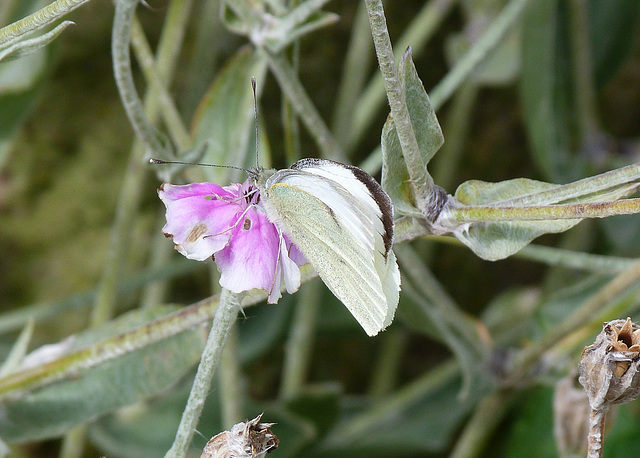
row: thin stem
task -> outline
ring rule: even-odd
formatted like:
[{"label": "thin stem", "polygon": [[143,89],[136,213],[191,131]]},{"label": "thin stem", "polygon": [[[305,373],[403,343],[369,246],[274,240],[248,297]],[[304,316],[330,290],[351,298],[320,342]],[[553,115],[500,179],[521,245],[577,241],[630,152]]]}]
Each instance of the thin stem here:
[{"label": "thin stem", "polygon": [[539,360],[544,353],[568,335],[593,320],[594,316],[598,317],[604,307],[616,297],[623,292],[637,283],[640,279],[640,261],[637,261],[626,270],[618,275],[592,296],[570,315],[538,341],[534,344],[528,347],[519,355],[513,372],[517,378],[527,377],[528,369]]},{"label": "thin stem", "polygon": [[[346,147],[353,128],[353,114],[356,107],[356,103],[361,92],[371,64],[371,43],[368,16],[365,4],[361,2],[357,7],[350,40],[341,74],[341,79],[338,89],[333,117],[332,129],[337,140],[342,146]],[[382,86],[379,92],[382,98],[383,90]],[[374,81],[381,81],[377,77]]]},{"label": "thin stem", "polygon": [[8,42],[13,41],[26,34],[33,32],[54,22],[63,16],[74,10],[90,0],[58,0],[23,19],[8,25],[0,29],[0,48]]},{"label": "thin stem", "polygon": [[[126,172],[120,192],[112,234],[111,248],[105,266],[92,316],[92,325],[98,325],[109,319],[113,313],[117,296],[117,285],[130,239],[128,235],[142,196],[140,192],[144,181],[147,165],[143,160],[145,149],[142,143],[136,141],[133,146]],[[113,53],[115,71],[120,74],[124,83],[123,90],[133,98],[129,101],[135,106],[134,112],[141,116],[142,125],[148,126],[152,131],[142,129],[151,136],[151,141],[158,140],[147,116],[155,121],[158,109],[157,96],[155,91],[148,90],[145,99],[145,107],[141,107],[133,82],[129,55],[130,25],[134,20],[136,1],[126,0],[130,3],[119,1],[116,6],[116,17],[114,21]],[[158,49],[158,63],[156,70],[160,81],[169,81],[175,67],[178,51],[183,33],[179,31],[185,28],[192,0],[175,0],[169,9],[165,25]],[[141,30],[137,30],[138,44],[142,41]]]},{"label": "thin stem", "polygon": [[426,208],[419,209],[424,211],[434,199],[434,183],[427,170],[418,146],[403,92],[403,87],[399,80],[397,68],[394,57],[383,8],[381,0],[366,0],[367,9],[374,43],[381,73],[384,80],[384,84],[402,151],[412,181],[416,189],[417,201]]},{"label": "thin stem", "polygon": [[514,26],[522,13],[529,0],[510,0],[479,40],[473,46],[465,55],[440,82],[430,93],[430,99],[433,109],[437,111],[469,76],[489,55],[500,43],[509,30]]},{"label": "thin stem", "polygon": [[497,205],[504,206],[519,205],[517,206],[534,205],[540,202],[552,203],[561,202],[581,197],[587,194],[593,194],[598,193],[625,185],[634,183],[640,181],[640,163],[635,163],[629,165],[570,183],[546,190],[515,198],[503,200],[495,203]]},{"label": "thin stem", "polygon": [[[422,9],[415,17],[399,39],[396,48],[401,51],[394,53],[396,61],[408,46],[412,47],[414,55],[418,55],[426,46],[431,38],[436,32],[455,4],[458,0],[433,0],[426,3]],[[348,151],[362,139],[376,115],[385,103],[384,81],[377,77],[372,78],[359,98],[353,113],[353,120],[349,123],[350,131],[346,147]]]},{"label": "thin stem", "polygon": [[453,207],[449,209],[449,219],[457,223],[511,221],[536,221],[591,218],[602,218],[617,215],[635,214],[640,212],[640,198],[634,198],[615,201],[572,204],[547,205],[519,207],[472,206],[468,207]]},{"label": "thin stem", "polygon": [[391,394],[396,387],[399,374],[399,370],[403,361],[403,355],[407,345],[406,333],[398,328],[392,327],[381,336],[382,342],[382,346],[376,360],[369,388],[369,393],[371,397],[380,399]]},{"label": "thin stem", "polygon": [[473,415],[465,427],[461,435],[457,441],[455,447],[450,456],[452,458],[469,458],[483,455],[483,451],[491,435],[507,413],[513,399],[513,395],[503,391],[497,391],[484,398],[476,407]]},{"label": "thin stem", "polygon": [[81,425],[74,428],[65,434],[59,454],[59,458],[81,458],[84,453],[86,438],[87,425]]},{"label": "thin stem", "polygon": [[237,326],[233,326],[229,332],[229,336],[221,356],[218,381],[220,389],[220,401],[222,424],[223,429],[228,430],[235,424],[243,419],[243,393],[241,379],[241,372],[238,354],[238,330]]},{"label": "thin stem", "polygon": [[285,347],[280,397],[286,399],[292,398],[299,393],[305,382],[309,369],[314,342],[316,322],[321,297],[322,287],[321,282],[315,281],[304,286],[296,305],[288,340]]},{"label": "thin stem", "polygon": [[450,188],[454,183],[454,178],[460,159],[464,153],[469,131],[474,124],[470,121],[479,90],[478,85],[470,79],[461,86],[455,95],[442,131],[447,132],[447,138],[445,142],[438,153],[432,161],[433,165],[432,170],[434,181],[440,186],[445,189]]},{"label": "thin stem", "polygon": [[513,256],[522,259],[539,262],[551,266],[557,266],[570,269],[576,269],[591,272],[602,273],[611,275],[622,272],[632,266],[636,261],[635,259],[593,254],[582,252],[578,252],[560,248],[531,244],[523,248]]},{"label": "thin stem", "polygon": [[589,417],[588,447],[587,458],[601,458],[603,453],[602,444],[603,446],[604,427],[605,423],[606,411],[602,410],[591,409]]},{"label": "thin stem", "polygon": [[170,146],[160,133],[154,128],[146,117],[135,87],[130,59],[131,26],[138,0],[118,0],[116,4],[112,37],[112,54],[115,80],[127,115],[138,136],[143,142],[148,150],[153,151],[155,155],[168,156],[167,150]]},{"label": "thin stem", "polygon": [[[179,150],[186,149],[191,142],[189,133],[168,90],[162,74],[167,72],[160,72],[154,60],[154,58],[139,21],[133,19],[131,33],[131,43],[146,80],[150,86],[146,94],[153,94],[153,97],[145,98],[144,111],[149,118],[149,122],[154,122],[148,114],[153,113],[154,120],[159,112],[163,115],[164,124],[169,132],[173,141]],[[183,12],[189,10],[193,0],[173,0],[169,13],[175,11]],[[181,32],[185,27],[173,27]],[[176,25],[183,25],[185,21],[178,21]],[[166,36],[171,32],[166,27]],[[171,57],[177,56],[177,52],[171,55]],[[178,11],[176,5],[181,6]],[[168,18],[173,17],[168,14]]]},{"label": "thin stem", "polygon": [[173,445],[165,455],[165,458],[181,458],[185,456],[189,447],[210,388],[212,379],[231,329],[236,319],[237,314],[240,309],[240,300],[239,296],[223,288],[220,299],[220,303],[215,315],[212,326],[194,381]]},{"label": "thin stem", "polygon": [[[292,164],[301,157],[300,137],[300,133],[298,117],[291,103],[287,97],[283,95],[282,100],[282,107],[281,114],[283,130],[284,144],[284,153],[288,164]],[[295,42],[285,51],[288,55],[292,67],[295,72],[298,72],[299,64],[299,43]],[[290,6],[295,8],[295,5]]]},{"label": "thin stem", "polygon": [[296,73],[291,65],[283,55],[273,55],[265,50],[269,66],[277,81],[281,89],[287,97],[314,139],[324,157],[340,161],[344,161],[344,154],[315,107],[298,78]]},{"label": "thin stem", "polygon": [[410,284],[404,286],[404,290],[408,295],[413,296],[433,325],[438,331],[444,343],[448,346],[458,359],[463,375],[463,386],[461,396],[465,397],[470,393],[475,376],[478,360],[486,357],[488,351],[483,344],[474,322],[466,315],[459,308],[409,245],[400,245],[395,248],[402,269],[410,281]]},{"label": "thin stem", "polygon": [[590,155],[602,154],[602,149],[600,143],[602,136],[597,107],[597,99],[591,58],[592,54],[590,44],[589,36],[588,5],[582,0],[572,0],[568,2],[569,10],[573,70],[574,96],[576,103],[575,111],[578,121],[577,125],[582,148]]}]

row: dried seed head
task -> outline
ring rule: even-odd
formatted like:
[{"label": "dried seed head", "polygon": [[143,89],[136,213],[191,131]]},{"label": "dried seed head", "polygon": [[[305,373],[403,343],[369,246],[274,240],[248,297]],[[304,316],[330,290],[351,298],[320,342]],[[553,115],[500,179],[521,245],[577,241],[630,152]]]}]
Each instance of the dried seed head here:
[{"label": "dried seed head", "polygon": [[596,410],[607,410],[611,404],[625,403],[635,399],[640,395],[640,327],[627,318],[627,320],[616,320],[605,323],[602,331],[597,337],[595,343],[584,349],[579,363],[580,381],[587,393],[591,407]]},{"label": "dried seed head", "polygon": [[260,423],[262,413],[251,421],[237,423],[228,431],[221,432],[212,438],[206,445],[202,453],[200,458],[263,458],[266,454],[278,448],[279,440],[269,429],[274,423]]},{"label": "dried seed head", "polygon": [[585,455],[587,450],[588,418],[591,409],[587,395],[583,389],[577,383],[577,374],[574,371],[556,383],[553,402],[554,418],[554,434],[559,456]]}]

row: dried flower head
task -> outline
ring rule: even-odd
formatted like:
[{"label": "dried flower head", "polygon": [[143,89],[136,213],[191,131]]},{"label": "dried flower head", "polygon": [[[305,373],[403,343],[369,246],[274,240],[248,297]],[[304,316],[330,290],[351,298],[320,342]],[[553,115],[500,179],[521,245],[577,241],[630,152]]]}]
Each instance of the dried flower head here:
[{"label": "dried flower head", "polygon": [[587,347],[583,350],[579,365],[580,381],[588,395],[590,405],[593,410],[606,410],[613,404],[625,403],[635,399],[640,395],[640,327],[628,318],[624,320],[616,320],[605,323],[602,331],[597,337],[595,343]]},{"label": "dried flower head", "polygon": [[200,458],[262,458],[268,453],[274,450],[278,447],[279,441],[269,428],[274,424],[272,423],[260,423],[262,413],[255,418],[249,421],[235,424],[229,431],[225,431],[218,434],[211,439],[204,448]]},{"label": "dried flower head", "polygon": [[590,409],[587,393],[577,384],[577,375],[575,371],[558,381],[555,387],[553,400],[554,420],[554,434],[559,456],[584,455],[587,450],[588,420]]}]

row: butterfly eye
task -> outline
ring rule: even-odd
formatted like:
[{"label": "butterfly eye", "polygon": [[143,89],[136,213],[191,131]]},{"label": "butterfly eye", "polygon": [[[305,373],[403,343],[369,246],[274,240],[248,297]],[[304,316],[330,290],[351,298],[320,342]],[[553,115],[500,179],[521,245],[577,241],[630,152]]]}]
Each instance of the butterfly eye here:
[{"label": "butterfly eye", "polygon": [[251,219],[245,217],[245,218],[242,229],[243,231],[247,231],[251,229],[252,225],[252,223]]}]

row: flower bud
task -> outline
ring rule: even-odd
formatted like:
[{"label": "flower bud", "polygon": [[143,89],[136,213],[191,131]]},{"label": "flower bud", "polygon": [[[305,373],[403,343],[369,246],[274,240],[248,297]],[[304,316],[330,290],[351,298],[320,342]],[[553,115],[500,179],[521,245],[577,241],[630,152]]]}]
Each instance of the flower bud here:
[{"label": "flower bud", "polygon": [[626,320],[616,320],[605,323],[602,331],[597,337],[595,343],[587,347],[583,350],[579,365],[580,381],[586,392],[592,409],[605,411],[613,404],[625,403],[635,399],[640,395],[640,327],[627,318]]},{"label": "flower bud", "polygon": [[235,424],[230,430],[222,432],[213,437],[206,445],[202,453],[200,458],[263,458],[266,454],[278,448],[279,440],[269,429],[274,423],[260,423],[261,414],[252,420]]}]

